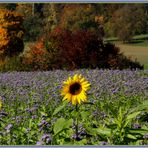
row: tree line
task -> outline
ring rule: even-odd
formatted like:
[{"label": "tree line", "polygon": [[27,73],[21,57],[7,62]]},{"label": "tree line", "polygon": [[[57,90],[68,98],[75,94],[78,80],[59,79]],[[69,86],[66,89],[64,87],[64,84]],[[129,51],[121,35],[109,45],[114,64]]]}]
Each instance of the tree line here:
[{"label": "tree line", "polygon": [[[123,42],[130,41],[134,35],[143,34],[148,33],[147,30],[148,15],[147,11],[148,5],[146,4],[99,4],[95,3],[89,4],[75,4],[53,3],[8,3],[0,4],[1,13],[0,18],[1,16],[1,41],[0,54],[8,57],[12,57],[23,50],[24,46],[23,42],[34,42],[35,44],[31,45],[28,57],[26,55],[19,61],[24,63],[32,66],[30,69],[34,68],[35,70],[44,67],[46,68],[43,70],[58,68],[66,68],[70,69],[91,67],[89,68],[120,68],[118,69],[128,68],[143,67],[136,61],[132,61],[120,53],[120,49],[111,44],[105,44],[103,40],[106,37],[116,37]],[[67,58],[62,58],[63,53]]]}]

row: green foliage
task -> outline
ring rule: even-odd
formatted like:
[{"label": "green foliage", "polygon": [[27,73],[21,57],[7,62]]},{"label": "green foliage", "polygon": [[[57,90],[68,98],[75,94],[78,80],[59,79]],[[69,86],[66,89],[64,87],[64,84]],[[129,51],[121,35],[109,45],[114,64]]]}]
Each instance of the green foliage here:
[{"label": "green foliage", "polygon": [[[13,11],[9,13],[7,12],[9,16],[9,21],[6,16],[2,22],[4,26],[0,31],[1,36],[0,45],[0,54],[6,56],[10,56],[17,55],[22,52],[24,47],[23,41],[24,27],[26,32],[24,37],[25,41],[41,41],[44,45],[44,49],[48,50],[49,54],[46,56],[39,56],[34,55],[32,62],[27,65],[28,58],[25,57],[22,64],[26,65],[23,70],[38,70],[61,69],[69,69],[71,70],[79,68],[96,68],[123,69],[127,68],[132,69],[137,69],[135,68],[143,69],[143,66],[138,62],[127,58],[122,54],[117,49],[114,45],[110,45],[103,42],[104,35],[109,36],[117,35],[119,39],[125,42],[132,40],[133,35],[141,34],[142,33],[146,33],[147,28],[147,6],[144,4],[41,4],[23,4],[20,3],[16,4],[2,4],[0,8],[8,8]],[[25,16],[23,17],[20,15],[15,15],[16,12],[19,12]],[[1,14],[2,19],[4,16],[4,11]],[[43,42],[41,36],[44,36]],[[16,17],[11,17],[14,15]],[[143,43],[146,45],[146,42]],[[32,49],[35,47],[31,47]]]},{"label": "green foliage", "polygon": [[143,7],[142,6],[142,5],[139,6],[138,4],[130,5],[126,4],[120,9],[114,12],[113,16],[111,20],[112,28],[114,30],[115,36],[117,36],[119,39],[120,40],[124,42],[129,41],[127,42],[131,41],[132,37],[137,34],[139,34],[143,32],[145,28],[144,26],[146,22],[146,19]]},{"label": "green foliage", "polygon": [[22,65],[21,57],[17,56],[12,56],[14,57],[6,58],[3,65],[1,66],[0,67],[0,71],[4,72],[11,71],[21,71],[25,69],[25,65],[23,68]]},{"label": "green foliage", "polygon": [[12,11],[16,10],[17,4],[18,3],[1,3],[0,8],[5,9],[11,10]]},{"label": "green foliage", "polygon": [[[147,101],[135,108],[127,108],[127,106],[126,105],[126,110],[124,106],[120,106],[118,111],[117,115],[112,112],[112,110],[104,120],[104,124],[100,124],[98,128],[86,127],[86,131],[90,134],[94,136],[100,135],[99,136],[103,139],[112,145],[112,144],[119,145],[127,145],[133,142],[142,140],[144,135],[148,133],[148,129],[143,128],[138,129],[134,129],[133,127],[133,123],[137,120],[136,117],[141,114],[143,109],[147,109],[147,105]],[[146,105],[143,104],[145,104],[146,102]]]},{"label": "green foliage", "polygon": [[41,29],[43,25],[42,19],[39,14],[36,13],[35,15],[31,15],[27,16],[23,24],[24,24],[25,28],[25,30],[27,30],[25,34],[24,39],[26,41],[31,41],[29,42],[36,41],[37,41],[39,37],[40,37],[42,33],[42,29]]},{"label": "green foliage", "polygon": [[[2,96],[2,109],[0,112],[1,117],[0,120],[0,139],[1,145],[34,145],[39,143],[42,145],[81,145],[101,145],[105,144],[110,145],[148,145],[146,137],[148,132],[147,120],[148,110],[148,102],[146,94],[143,93],[147,88],[146,83],[144,83],[144,79],[146,79],[148,75],[146,71],[131,72],[135,78],[130,81],[126,78],[127,74],[123,75],[117,74],[115,78],[113,74],[115,71],[93,71],[96,78],[101,77],[100,79],[105,79],[102,85],[103,87],[109,85],[105,83],[112,83],[111,87],[118,84],[120,90],[116,93],[106,92],[105,89],[99,86],[103,81],[97,86],[93,86],[93,82],[97,79],[92,79],[92,75],[87,75],[92,81],[92,89],[88,95],[88,100],[91,102],[82,103],[77,110],[70,104],[65,101],[63,103],[61,98],[59,95],[60,90],[59,86],[61,81],[56,78],[66,79],[64,78],[68,73],[67,71],[63,71],[63,75],[58,71],[49,73],[45,72],[42,73],[38,72],[33,72],[26,76],[26,72],[21,73],[7,73],[1,76],[2,82],[0,89]],[[139,81],[145,86],[142,91],[133,92],[131,94],[125,94],[127,82],[131,82],[129,85],[133,91],[133,85],[138,83],[136,81],[134,84],[133,80]],[[75,137],[76,125],[76,116],[78,120],[78,138]],[[96,93],[91,92],[98,88],[99,97],[95,97]],[[106,80],[106,73],[108,73],[110,77]],[[78,71],[81,72],[88,73],[88,70],[84,71]],[[123,88],[119,86],[123,84]],[[137,128],[134,124],[138,124]],[[22,94],[27,91],[27,94]],[[56,72],[57,77],[54,76]],[[138,89],[135,87],[134,91]]]},{"label": "green foliage", "polygon": [[64,101],[63,104],[58,107],[54,110],[53,115],[54,116],[58,113],[64,108],[66,107],[64,106],[66,106],[68,102],[66,101]]},{"label": "green foliage", "polygon": [[64,130],[71,128],[69,127],[72,126],[72,122],[73,120],[72,119],[66,120],[64,118],[60,118],[55,122],[53,130],[54,132],[54,136],[55,136]]}]

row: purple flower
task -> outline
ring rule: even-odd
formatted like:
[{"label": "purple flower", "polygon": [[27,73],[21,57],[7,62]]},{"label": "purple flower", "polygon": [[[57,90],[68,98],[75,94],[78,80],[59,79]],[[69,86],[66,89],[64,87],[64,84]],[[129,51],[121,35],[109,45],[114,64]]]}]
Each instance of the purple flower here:
[{"label": "purple flower", "polygon": [[32,119],[36,119],[37,117],[37,115],[33,115],[32,118]]},{"label": "purple flower", "polygon": [[148,134],[147,134],[143,136],[144,139],[148,139]]},{"label": "purple flower", "polygon": [[76,139],[76,134],[73,134],[72,137],[72,139]]},{"label": "purple flower", "polygon": [[85,130],[82,130],[80,133],[81,136],[85,136],[87,133],[86,134]]},{"label": "purple flower", "polygon": [[133,126],[134,129],[138,129],[142,127],[138,124],[136,122]]},{"label": "purple flower", "polygon": [[102,140],[101,145],[107,145],[109,143],[104,141],[103,141]]},{"label": "purple flower", "polygon": [[32,130],[29,128],[28,128],[26,129],[26,133],[28,133]]},{"label": "purple flower", "polygon": [[37,141],[36,145],[43,145],[44,144],[43,141]]},{"label": "purple flower", "polygon": [[4,117],[3,116],[5,117],[8,116],[8,113],[7,113],[3,111],[1,113],[0,111],[0,116]]},{"label": "purple flower", "polygon": [[39,127],[48,125],[48,122],[46,120],[42,120],[40,124],[39,122]]},{"label": "purple flower", "polygon": [[13,126],[12,124],[8,124],[5,128],[6,131],[9,132],[10,132],[10,131]]},{"label": "purple flower", "polygon": [[81,140],[81,138],[75,134],[73,134],[71,138],[76,140],[79,141]]},{"label": "purple flower", "polygon": [[41,139],[41,140],[47,144],[49,144],[52,140],[51,135],[49,134],[44,134]]}]

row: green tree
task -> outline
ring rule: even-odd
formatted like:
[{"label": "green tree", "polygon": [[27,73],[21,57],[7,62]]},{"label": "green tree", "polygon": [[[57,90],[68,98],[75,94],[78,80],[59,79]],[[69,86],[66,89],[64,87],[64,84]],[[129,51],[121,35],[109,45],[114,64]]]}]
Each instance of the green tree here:
[{"label": "green tree", "polygon": [[63,8],[65,5],[66,4],[59,4],[50,3],[46,4],[43,4],[43,9],[42,7],[43,15],[42,19],[44,24],[43,27],[44,25],[43,30],[43,34],[48,34],[50,32],[59,25],[59,20],[60,22],[61,15]]},{"label": "green tree", "polygon": [[120,9],[119,9],[113,13],[111,22],[113,31],[115,36],[117,36],[119,39],[120,40],[124,42],[126,41],[130,41],[134,35],[139,34],[144,31],[143,30],[143,29],[146,22],[144,10],[142,5],[136,4],[126,4]]},{"label": "green tree", "polygon": [[13,11],[16,9],[17,5],[17,3],[1,3],[0,6],[1,9],[7,9]]},{"label": "green tree", "polygon": [[41,16],[40,11],[38,13],[38,8],[39,4],[33,3],[25,3],[27,4],[22,3],[18,3],[18,7],[17,5],[16,11],[24,15],[24,23],[23,21],[24,27],[26,31],[24,38],[25,41],[36,41],[41,34],[42,33],[42,29],[41,29],[43,26],[43,20]]}]

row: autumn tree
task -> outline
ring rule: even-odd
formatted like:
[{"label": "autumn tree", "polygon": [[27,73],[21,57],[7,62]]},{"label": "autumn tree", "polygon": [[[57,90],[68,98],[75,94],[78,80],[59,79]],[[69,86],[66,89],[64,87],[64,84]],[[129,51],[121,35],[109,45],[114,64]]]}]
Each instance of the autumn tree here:
[{"label": "autumn tree", "polygon": [[24,46],[23,41],[24,29],[22,23],[23,25],[23,16],[13,11],[12,11],[1,9],[0,12],[0,56],[6,57],[6,56],[10,57],[18,54],[23,51]]}]

